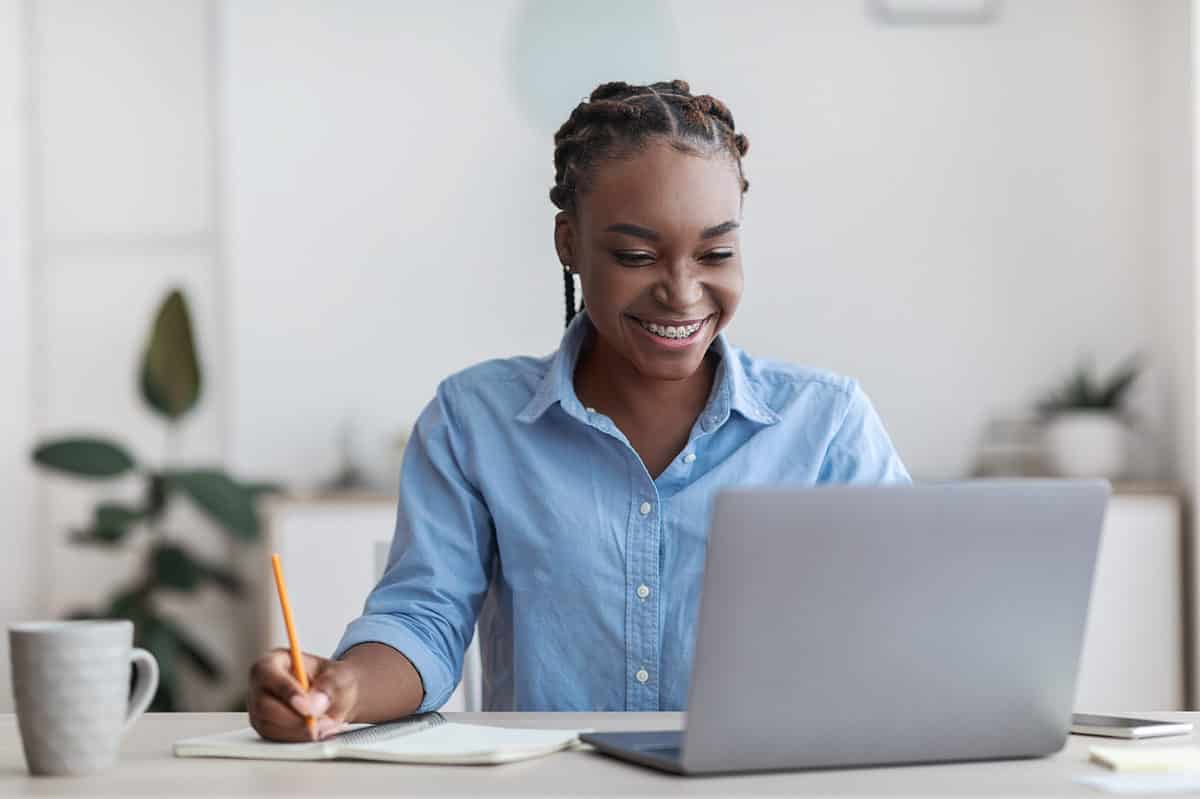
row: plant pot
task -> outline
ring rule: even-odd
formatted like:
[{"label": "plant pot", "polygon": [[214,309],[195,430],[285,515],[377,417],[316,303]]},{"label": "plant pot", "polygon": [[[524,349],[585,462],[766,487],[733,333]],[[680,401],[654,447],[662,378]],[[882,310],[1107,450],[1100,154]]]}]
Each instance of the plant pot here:
[{"label": "plant pot", "polygon": [[1112,479],[1123,475],[1128,465],[1127,429],[1120,417],[1110,411],[1092,410],[1057,412],[1045,425],[1045,438],[1048,458],[1051,468],[1059,475],[1065,477],[1099,477]]}]

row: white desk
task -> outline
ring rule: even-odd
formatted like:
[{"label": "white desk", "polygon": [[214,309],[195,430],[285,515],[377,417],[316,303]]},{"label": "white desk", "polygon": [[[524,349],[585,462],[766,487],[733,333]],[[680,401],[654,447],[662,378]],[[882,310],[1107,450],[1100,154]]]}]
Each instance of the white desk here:
[{"label": "white desk", "polygon": [[[172,758],[171,745],[176,738],[213,733],[246,725],[244,714],[151,714],[141,719],[126,740],[120,763],[109,772],[89,778],[34,778],[27,776],[14,715],[0,715],[0,796],[199,796],[246,797],[269,796],[560,796],[739,795],[895,796],[900,795],[1017,797],[1100,796],[1107,795],[1074,783],[1073,777],[1109,772],[1086,761],[1087,746],[1099,742],[1138,747],[1140,743],[1071,736],[1065,749],[1050,758],[929,766],[797,772],[721,777],[676,777],[616,761],[590,751],[570,751],[535,760],[499,766],[445,767],[335,761],[306,763]],[[447,714],[456,721],[537,727],[592,728],[600,730],[678,728],[682,717],[675,713]],[[1198,713],[1167,713],[1152,716],[1200,721]],[[1197,744],[1193,737],[1166,739],[1180,745]]]}]

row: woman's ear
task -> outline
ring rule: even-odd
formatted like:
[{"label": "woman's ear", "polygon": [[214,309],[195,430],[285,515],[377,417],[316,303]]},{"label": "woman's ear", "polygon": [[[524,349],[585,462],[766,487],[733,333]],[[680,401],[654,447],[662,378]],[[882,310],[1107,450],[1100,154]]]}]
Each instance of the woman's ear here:
[{"label": "woman's ear", "polygon": [[554,237],[556,250],[561,264],[572,269],[575,262],[574,251],[574,229],[570,214],[565,211],[559,211],[555,217]]}]

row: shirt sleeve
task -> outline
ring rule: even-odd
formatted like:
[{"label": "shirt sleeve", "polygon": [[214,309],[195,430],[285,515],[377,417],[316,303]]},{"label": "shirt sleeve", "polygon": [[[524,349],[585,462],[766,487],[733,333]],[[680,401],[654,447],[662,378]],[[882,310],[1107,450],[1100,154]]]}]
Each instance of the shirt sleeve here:
[{"label": "shirt sleeve", "polygon": [[396,527],[385,572],[366,600],[363,615],[349,624],[332,657],[339,658],[350,648],[364,642],[378,642],[396,649],[410,660],[421,677],[425,695],[417,712],[435,710],[447,701],[461,678],[464,653],[474,633],[476,620],[489,584],[495,548],[492,519],[483,499],[463,473],[459,456],[462,441],[451,406],[452,386],[444,381],[417,421],[403,458]]},{"label": "shirt sleeve", "polygon": [[857,382],[852,382],[846,413],[826,452],[818,477],[818,483],[910,483],[911,479],[870,400]]}]

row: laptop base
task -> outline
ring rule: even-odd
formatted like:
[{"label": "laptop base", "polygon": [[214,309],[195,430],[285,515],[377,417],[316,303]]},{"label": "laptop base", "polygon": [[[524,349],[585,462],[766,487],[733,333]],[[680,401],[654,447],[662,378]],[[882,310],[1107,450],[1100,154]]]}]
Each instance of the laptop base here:
[{"label": "laptop base", "polygon": [[581,741],[592,745],[598,751],[605,755],[676,774],[685,774],[681,758],[683,738],[680,731],[650,731],[648,732],[631,732],[585,733],[580,736]]}]

